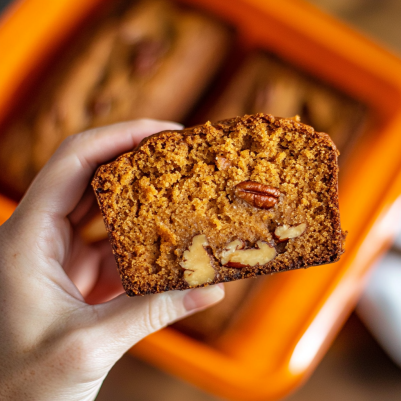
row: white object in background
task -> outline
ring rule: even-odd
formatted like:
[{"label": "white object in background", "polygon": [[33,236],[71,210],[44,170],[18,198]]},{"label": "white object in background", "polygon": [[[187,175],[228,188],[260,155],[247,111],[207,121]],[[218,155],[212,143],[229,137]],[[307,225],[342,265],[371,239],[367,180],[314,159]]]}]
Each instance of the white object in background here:
[{"label": "white object in background", "polygon": [[398,234],[395,239],[394,241],[393,248],[394,248],[400,252],[401,252],[401,227],[398,227]]},{"label": "white object in background", "polygon": [[401,251],[396,249],[397,245],[401,244],[400,238],[395,244],[395,246],[378,264],[370,278],[369,282],[357,307],[357,313],[374,336],[395,363],[401,367]]}]

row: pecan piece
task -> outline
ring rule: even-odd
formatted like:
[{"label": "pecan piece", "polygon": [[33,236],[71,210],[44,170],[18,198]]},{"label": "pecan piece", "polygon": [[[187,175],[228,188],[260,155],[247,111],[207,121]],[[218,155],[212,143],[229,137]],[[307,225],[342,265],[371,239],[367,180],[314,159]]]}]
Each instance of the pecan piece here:
[{"label": "pecan piece", "polygon": [[210,257],[206,249],[209,245],[206,236],[202,234],[193,237],[192,242],[187,251],[184,251],[183,258],[180,264],[185,270],[183,278],[190,286],[200,285],[214,281],[215,271],[211,263]]},{"label": "pecan piece", "polygon": [[280,196],[280,192],[278,189],[259,183],[252,181],[245,181],[236,185],[235,190],[235,194],[236,196],[252,206],[262,209],[269,209],[273,207],[278,201],[278,197]]},{"label": "pecan piece", "polygon": [[277,242],[281,242],[286,241],[289,239],[296,238],[302,235],[305,231],[307,227],[307,223],[301,223],[301,224],[294,226],[285,225],[279,226],[275,229],[274,233],[274,237],[275,237]]},{"label": "pecan piece", "polygon": [[257,265],[262,266],[268,263],[276,257],[277,253],[274,247],[266,242],[260,240],[255,244],[255,248],[245,249],[245,243],[241,239],[237,239],[226,246],[222,253],[221,262],[223,266],[235,268],[252,267]]},{"label": "pecan piece", "polygon": [[216,159],[216,164],[217,168],[221,171],[226,170],[233,166],[230,160],[227,159],[221,156],[217,156]]},{"label": "pecan piece", "polygon": [[138,74],[143,75],[153,71],[160,59],[168,49],[168,45],[164,42],[159,40],[142,40],[137,43],[135,47],[135,51],[133,63],[134,72]]}]

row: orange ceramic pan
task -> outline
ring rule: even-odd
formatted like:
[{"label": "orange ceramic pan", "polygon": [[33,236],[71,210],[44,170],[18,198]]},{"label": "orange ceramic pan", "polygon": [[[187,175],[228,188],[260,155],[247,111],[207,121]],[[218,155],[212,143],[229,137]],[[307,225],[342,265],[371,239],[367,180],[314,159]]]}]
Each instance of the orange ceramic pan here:
[{"label": "orange ceramic pan", "polygon": [[[375,122],[344,168],[340,185],[340,201],[343,227],[349,231],[346,247],[347,251],[338,263],[306,270],[279,274],[266,281],[266,289],[258,294],[248,314],[239,325],[228,332],[212,347],[199,342],[169,328],[152,335],[133,348],[131,352],[219,396],[234,400],[276,400],[293,390],[309,376],[326,351],[335,335],[354,306],[362,290],[371,265],[388,246],[393,236],[393,222],[401,216],[401,161],[399,154],[401,143],[401,61],[367,39],[300,0],[187,0],[183,2],[208,11],[237,27],[242,46],[249,49],[260,48],[272,51],[302,69],[339,88],[368,105]],[[19,0],[0,20],[0,47],[3,51],[0,65],[0,122],[16,107],[16,94],[43,60],[101,0]],[[0,197],[0,223],[10,214],[12,207],[8,201]]]}]

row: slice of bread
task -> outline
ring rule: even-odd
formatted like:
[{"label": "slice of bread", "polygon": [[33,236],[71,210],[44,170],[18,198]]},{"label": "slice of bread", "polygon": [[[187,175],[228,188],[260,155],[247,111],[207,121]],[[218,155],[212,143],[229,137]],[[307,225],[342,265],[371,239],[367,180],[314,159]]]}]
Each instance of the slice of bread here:
[{"label": "slice of bread", "polygon": [[315,132],[312,128],[291,119],[276,118],[270,115],[255,114],[197,126],[179,131],[165,131],[146,138],[135,151],[122,155],[112,162],[99,168],[92,183],[107,229],[124,287],[128,295],[141,295],[196,287],[276,272],[335,262],[343,252],[344,235],[341,229],[338,202],[338,180],[337,149],[327,134]]}]

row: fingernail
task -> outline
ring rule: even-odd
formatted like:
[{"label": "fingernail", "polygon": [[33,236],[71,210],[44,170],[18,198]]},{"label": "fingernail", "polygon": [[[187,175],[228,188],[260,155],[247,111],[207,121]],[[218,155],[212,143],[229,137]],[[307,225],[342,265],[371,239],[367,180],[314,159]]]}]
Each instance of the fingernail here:
[{"label": "fingernail", "polygon": [[184,126],[183,124],[171,121],[164,121],[165,123],[170,125],[172,128],[173,129],[177,129],[181,130],[185,127]]},{"label": "fingernail", "polygon": [[224,284],[219,284],[191,290],[185,295],[184,300],[184,306],[187,311],[193,311],[198,309],[202,309],[212,305],[218,302],[224,298]]}]

